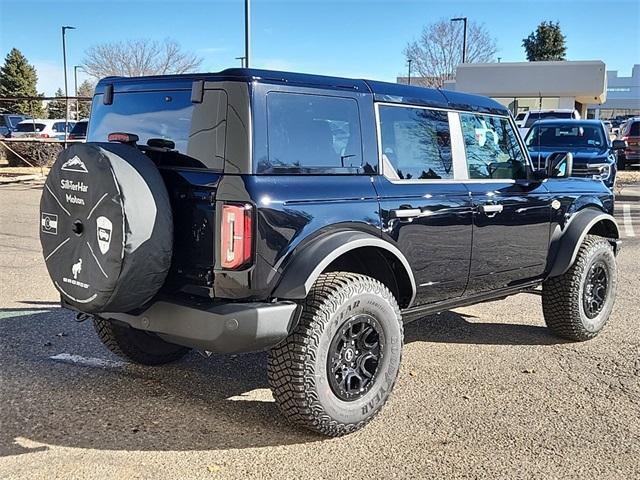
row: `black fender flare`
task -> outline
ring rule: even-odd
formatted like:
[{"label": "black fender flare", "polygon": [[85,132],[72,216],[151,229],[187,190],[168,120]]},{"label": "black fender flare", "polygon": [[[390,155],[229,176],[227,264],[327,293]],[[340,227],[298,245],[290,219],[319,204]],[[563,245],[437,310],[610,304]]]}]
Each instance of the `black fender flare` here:
[{"label": "black fender flare", "polygon": [[571,266],[575,261],[580,247],[586,236],[597,223],[603,222],[610,235],[606,236],[612,241],[616,253],[617,253],[619,234],[619,228],[614,217],[599,210],[592,208],[586,208],[574,214],[565,227],[563,231],[557,229],[552,237],[549,254],[548,277],[555,277],[564,274]]},{"label": "black fender flare", "polygon": [[319,276],[333,261],[349,251],[364,247],[373,247],[382,249],[392,254],[403,266],[410,281],[412,290],[409,306],[413,304],[417,291],[415,279],[408,260],[396,246],[380,238],[364,232],[352,231],[342,231],[323,236],[310,244],[297,253],[284,271],[281,279],[272,296],[279,299],[302,299],[306,297],[312,286]]}]

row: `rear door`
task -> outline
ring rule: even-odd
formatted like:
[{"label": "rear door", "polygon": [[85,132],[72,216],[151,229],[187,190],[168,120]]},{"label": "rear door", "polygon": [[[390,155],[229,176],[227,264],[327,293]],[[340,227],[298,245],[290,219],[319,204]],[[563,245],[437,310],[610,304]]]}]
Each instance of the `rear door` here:
[{"label": "rear door", "polygon": [[[160,84],[156,85],[146,83],[121,91],[116,84],[112,104],[105,105],[99,92],[94,99],[87,138],[91,142],[104,142],[112,132],[124,132],[139,135],[138,147],[158,166],[168,191],[173,211],[174,240],[172,265],[164,290],[179,291],[205,296],[213,296],[213,270],[215,263],[216,216],[215,207],[217,190],[224,166],[227,122],[227,92],[211,83],[204,90],[202,102],[191,103],[191,81],[185,81],[184,86],[167,88]],[[228,153],[236,157],[231,149]]]},{"label": "rear door", "polygon": [[[530,167],[528,158],[508,117],[467,113],[460,113],[459,117],[465,146],[467,187],[470,192],[473,205],[473,244],[467,295],[508,287],[539,278],[544,272],[549,242],[551,203],[551,198],[544,182],[530,180]],[[479,122],[487,127],[480,136],[477,127]]]},{"label": "rear door", "polygon": [[464,162],[460,148],[459,130],[456,113],[416,106],[380,103],[376,105],[379,150],[383,176],[377,176],[377,187],[380,197],[381,217],[384,236],[399,247],[411,264],[417,285],[416,306],[461,296],[467,283],[472,237],[472,211],[469,193],[464,183],[455,180],[456,163]]}]

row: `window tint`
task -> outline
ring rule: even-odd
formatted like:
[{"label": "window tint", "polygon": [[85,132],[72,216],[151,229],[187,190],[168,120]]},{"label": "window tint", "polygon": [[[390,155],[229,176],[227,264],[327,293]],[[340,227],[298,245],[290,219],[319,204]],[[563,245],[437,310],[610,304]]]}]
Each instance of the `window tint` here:
[{"label": "window tint", "polygon": [[[39,132],[45,129],[45,125],[41,123],[26,122],[28,123],[22,123],[20,124],[16,127],[16,131],[24,133],[29,132]],[[34,131],[34,127],[35,125],[35,129]]]},{"label": "window tint", "polygon": [[531,127],[536,121],[544,119],[573,119],[573,112],[531,112],[526,122],[525,127]]},{"label": "window tint", "polygon": [[385,176],[392,179],[453,179],[451,143],[447,112],[424,109],[381,105],[379,109],[383,167]]},{"label": "window tint", "polygon": [[275,92],[267,94],[267,112],[268,158],[258,162],[257,173],[370,173],[374,171],[370,165],[363,165],[360,126],[357,102],[349,98]]},{"label": "window tint", "polygon": [[473,114],[460,114],[460,118],[465,146],[469,178],[474,179],[520,179],[527,178],[526,158],[520,147],[516,135],[509,122],[508,118]]},{"label": "window tint", "polygon": [[636,121],[630,123],[629,132],[629,136],[640,136],[640,122]]},{"label": "window tint", "polygon": [[224,166],[224,152],[226,129],[227,99],[226,94],[223,90],[205,90],[203,102],[198,104],[191,103],[191,90],[115,93],[112,105],[103,105],[102,95],[96,95],[93,103],[88,135],[88,141],[97,142],[107,141],[109,133],[124,132],[136,134],[139,138],[138,145],[145,145],[151,139],[163,139],[173,141],[176,149],[162,153],[148,153],[157,164],[165,166],[176,166],[222,170]]}]

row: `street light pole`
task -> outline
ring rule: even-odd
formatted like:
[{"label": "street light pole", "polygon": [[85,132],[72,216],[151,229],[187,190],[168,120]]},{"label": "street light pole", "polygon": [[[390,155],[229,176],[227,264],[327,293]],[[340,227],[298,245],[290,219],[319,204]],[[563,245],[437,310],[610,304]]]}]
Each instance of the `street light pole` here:
[{"label": "street light pole", "polygon": [[246,68],[249,68],[250,48],[250,0],[245,0],[244,4],[245,24],[245,60],[244,58]]},{"label": "street light pole", "polygon": [[466,51],[467,29],[467,17],[457,17],[451,19],[452,22],[461,21],[463,22],[463,41],[462,58],[462,62],[460,63],[465,63],[466,57]]},{"label": "street light pole", "polygon": [[409,58],[408,61],[408,85],[412,84],[411,83],[411,67],[412,59]]},{"label": "street light pole", "polygon": [[69,26],[62,26],[62,35],[63,57],[64,78],[65,94],[65,103],[66,107],[65,122],[65,134],[64,139],[66,148],[67,135],[68,125],[69,109],[68,92],[67,67],[66,56],[66,30],[70,30],[75,29],[75,27]]},{"label": "street light pole", "polygon": [[240,60],[241,64],[241,67],[244,67],[245,57],[243,56],[239,56],[241,57],[235,57],[236,60]]}]

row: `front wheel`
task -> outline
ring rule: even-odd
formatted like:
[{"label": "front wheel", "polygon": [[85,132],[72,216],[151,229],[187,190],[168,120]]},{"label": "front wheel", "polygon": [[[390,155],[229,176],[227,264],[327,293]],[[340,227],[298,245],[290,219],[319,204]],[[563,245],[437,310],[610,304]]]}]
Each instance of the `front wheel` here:
[{"label": "front wheel", "polygon": [[395,298],[383,284],[367,276],[345,272],[333,272],[320,275],[305,300],[300,320],[293,332],[268,355],[268,378],[275,399],[284,415],[295,423],[328,436],[338,436],[350,433],[364,426],[378,413],[391,393],[399,371],[403,342],[403,329],[400,311]]},{"label": "front wheel", "polygon": [[583,341],[593,338],[602,330],[610,315],[614,304],[617,284],[617,272],[615,258],[611,244],[604,238],[588,234],[580,248],[574,264],[563,275],[546,280],[543,284],[542,305],[546,324],[555,335],[574,341]]}]

